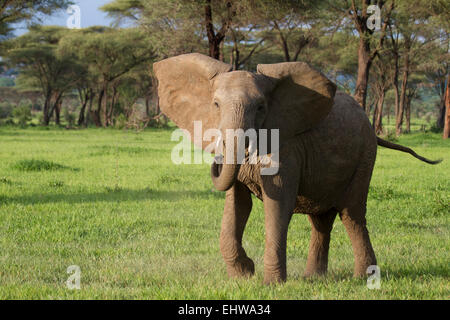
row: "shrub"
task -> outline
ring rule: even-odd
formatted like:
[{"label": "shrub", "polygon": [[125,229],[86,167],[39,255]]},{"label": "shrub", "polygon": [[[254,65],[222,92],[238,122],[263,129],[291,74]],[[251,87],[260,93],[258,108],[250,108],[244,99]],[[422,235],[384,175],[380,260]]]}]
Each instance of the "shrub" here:
[{"label": "shrub", "polygon": [[396,135],[395,130],[390,130],[388,129],[383,137],[384,139],[393,143],[397,142],[398,140]]},{"label": "shrub", "polygon": [[14,126],[15,124],[13,120],[12,119],[8,119],[4,120],[0,119],[0,126]]},{"label": "shrub", "polygon": [[115,128],[119,129],[123,129],[127,127],[128,121],[124,114],[121,114],[116,117],[115,118]]},{"label": "shrub", "polygon": [[31,110],[29,106],[27,105],[21,105],[13,110],[13,115],[18,121],[20,126],[24,127],[28,124],[26,123],[31,120]]},{"label": "shrub", "polygon": [[43,108],[42,107],[39,103],[36,103],[34,104],[32,109],[36,111],[42,111]]},{"label": "shrub", "polygon": [[433,133],[441,133],[443,132],[443,128],[438,127],[436,123],[432,124],[430,127],[430,131]]},{"label": "shrub", "polygon": [[12,116],[12,113],[13,109],[12,105],[7,102],[2,102],[4,103],[0,103],[0,119],[6,119]]},{"label": "shrub", "polygon": [[66,122],[67,122],[69,127],[73,127],[73,126],[75,122],[75,115],[68,110],[68,108],[65,108],[64,111],[64,118]]},{"label": "shrub", "polygon": [[169,126],[169,122],[168,118],[164,115],[163,114],[159,114],[159,115],[153,112],[150,112],[149,119],[150,117],[149,123],[148,121],[147,127],[154,128],[168,128]]}]

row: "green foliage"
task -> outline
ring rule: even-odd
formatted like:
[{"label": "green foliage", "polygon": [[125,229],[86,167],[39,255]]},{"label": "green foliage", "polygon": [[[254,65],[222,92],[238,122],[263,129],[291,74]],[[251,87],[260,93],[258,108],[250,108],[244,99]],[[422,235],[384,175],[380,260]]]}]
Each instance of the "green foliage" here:
[{"label": "green foliage", "polygon": [[442,134],[443,130],[443,128],[439,128],[436,123],[433,123],[430,128],[430,132],[435,133],[437,133]]},{"label": "green foliage", "polygon": [[69,55],[60,55],[57,50],[59,41],[71,31],[67,28],[55,26],[34,26],[30,28],[29,32],[15,39],[10,41],[7,56],[7,62],[12,66],[16,67],[20,72],[17,82],[18,87],[25,90],[40,90],[45,99],[44,103],[47,107],[44,111],[44,124],[48,125],[50,116],[49,112],[57,101],[51,97],[60,95],[72,88],[81,80],[86,71],[85,67]]},{"label": "green foliage", "polygon": [[27,124],[31,119],[31,106],[27,105],[21,105],[13,109],[13,117],[17,119],[20,126],[25,127]]},{"label": "green foliage", "polygon": [[1,104],[0,102],[0,119],[4,119],[8,118],[12,116],[13,107],[10,103],[6,102],[2,102]]},{"label": "green foliage", "polygon": [[73,1],[61,0],[21,0],[7,1],[5,0],[0,3],[0,41],[12,31],[12,24],[17,24],[25,20],[29,20],[40,21],[44,15],[50,15],[55,12],[64,9],[69,5],[74,3]]},{"label": "green foliage", "polygon": [[119,114],[115,119],[115,128],[120,129],[125,129],[127,125],[128,120],[124,114]]},{"label": "green foliage", "polygon": [[70,128],[74,126],[75,122],[75,117],[74,113],[71,112],[67,109],[69,108],[64,108],[64,118],[67,123],[69,127]]},{"label": "green foliage", "polygon": [[398,138],[396,134],[395,130],[391,130],[389,128],[386,132],[385,136],[384,134],[383,137],[384,139],[391,142],[396,143],[398,142]]}]

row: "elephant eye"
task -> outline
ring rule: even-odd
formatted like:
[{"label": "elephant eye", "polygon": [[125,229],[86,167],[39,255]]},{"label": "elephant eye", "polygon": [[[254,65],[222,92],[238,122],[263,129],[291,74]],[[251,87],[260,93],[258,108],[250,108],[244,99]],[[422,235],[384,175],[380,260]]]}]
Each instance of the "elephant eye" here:
[{"label": "elephant eye", "polygon": [[218,103],[216,102],[214,102],[214,106],[218,109],[220,108]]}]

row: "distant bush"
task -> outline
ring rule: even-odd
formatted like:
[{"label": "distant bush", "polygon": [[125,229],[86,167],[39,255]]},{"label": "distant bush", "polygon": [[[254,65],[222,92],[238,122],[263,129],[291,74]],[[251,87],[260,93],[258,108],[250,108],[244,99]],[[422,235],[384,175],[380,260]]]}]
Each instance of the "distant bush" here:
[{"label": "distant bush", "polygon": [[441,133],[443,132],[443,128],[439,128],[436,123],[432,124],[430,127],[430,131],[433,133]]},{"label": "distant bush", "polygon": [[29,105],[20,105],[20,106],[14,109],[13,111],[13,115],[18,121],[20,126],[24,127],[28,124],[26,123],[31,120],[31,109]]},{"label": "distant bush", "polygon": [[68,124],[69,128],[73,127],[75,122],[75,115],[68,110],[68,108],[65,108],[64,111],[64,118],[65,120]]},{"label": "distant bush", "polygon": [[6,119],[11,117],[12,116],[13,108],[11,104],[7,102],[2,102],[4,103],[0,103],[0,119]]},{"label": "distant bush", "polygon": [[398,140],[396,135],[395,130],[390,130],[388,128],[384,136],[383,137],[384,139],[393,143],[397,142]]},{"label": "distant bush", "polygon": [[128,121],[124,114],[120,114],[115,118],[114,123],[115,128],[119,129],[123,129],[127,127]]},{"label": "distant bush", "polygon": [[43,108],[42,107],[39,103],[35,103],[32,108],[34,111],[42,111]]},{"label": "distant bush", "polygon": [[41,113],[39,113],[37,118],[40,125],[45,125],[44,119],[44,115],[41,111]]},{"label": "distant bush", "polygon": [[0,126],[11,126],[15,125],[14,121],[10,118],[8,119],[0,119]]}]

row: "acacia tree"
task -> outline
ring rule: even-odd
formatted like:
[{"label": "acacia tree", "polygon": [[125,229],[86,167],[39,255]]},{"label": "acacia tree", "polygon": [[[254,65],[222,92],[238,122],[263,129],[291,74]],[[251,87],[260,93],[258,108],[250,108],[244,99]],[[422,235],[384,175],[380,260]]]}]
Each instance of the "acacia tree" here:
[{"label": "acacia tree", "polygon": [[372,44],[376,37],[373,29],[369,28],[368,23],[367,24],[370,15],[368,12],[368,7],[371,3],[377,6],[382,10],[385,5],[385,1],[373,1],[361,0],[361,8],[358,10],[355,0],[352,0],[349,12],[353,21],[355,27],[358,32],[359,36],[358,61],[358,69],[356,85],[354,97],[357,102],[366,110],[366,103],[369,75],[370,69],[374,60],[379,53],[383,46],[386,33],[386,29],[390,18],[391,13],[394,7],[394,0],[391,0],[389,5],[387,7],[384,20],[378,37],[376,46]]},{"label": "acacia tree", "polygon": [[428,58],[422,67],[429,82],[432,83],[436,94],[439,96],[438,115],[436,123],[436,127],[443,129],[446,110],[445,99],[447,83],[447,79],[449,74],[450,49],[449,36],[449,32],[443,32],[441,37],[433,43],[434,45],[427,50]]},{"label": "acacia tree", "polygon": [[408,92],[410,76],[417,70],[421,68],[436,64],[436,57],[435,53],[440,50],[436,46],[436,42],[440,37],[440,30],[435,15],[427,9],[427,4],[401,1],[392,16],[392,25],[389,26],[388,40],[388,48],[394,59],[393,65],[394,75],[392,79],[395,100],[396,134],[398,135],[402,133],[403,123],[408,100],[407,93]]},{"label": "acacia tree", "polygon": [[267,41],[271,45],[277,46],[283,54],[284,61],[288,62],[293,61],[297,61],[302,51],[307,47],[315,43],[317,39],[317,26],[320,26],[319,12],[323,8],[314,1],[305,0],[303,1],[291,1],[287,0],[281,1],[265,0],[259,1],[250,1],[247,5],[248,15],[264,29],[263,36]]},{"label": "acacia tree", "polygon": [[43,125],[48,125],[52,114],[55,113],[55,122],[59,124],[60,107],[62,102],[63,95],[78,82],[83,74],[83,67],[71,58],[66,56],[58,56],[57,51],[58,45],[60,41],[70,30],[60,27],[51,26],[41,27],[37,26],[31,28],[28,33],[10,41],[8,47],[6,58],[8,63],[20,70],[20,75],[18,78],[18,85],[28,87],[36,87],[40,89],[44,97],[43,120]]},{"label": "acacia tree", "polygon": [[[328,7],[333,9],[336,14],[340,15],[340,19],[335,19],[338,27],[350,28],[349,32],[353,33],[356,32],[359,38],[358,53],[358,66],[355,90],[354,91],[354,98],[367,113],[366,102],[367,98],[370,69],[375,59],[383,48],[387,29],[391,14],[395,6],[395,0],[362,0],[358,1],[354,0],[341,0],[339,1],[328,1]],[[374,12],[369,12],[368,7],[374,4],[380,11],[382,20],[381,27],[378,31],[373,24],[367,22],[372,22]]]},{"label": "acacia tree", "polygon": [[64,9],[69,5],[73,3],[72,1],[64,0],[35,0],[31,1],[27,0],[0,0],[0,40],[4,37],[8,36],[12,30],[11,25],[27,20],[38,19],[38,15],[49,15],[58,10]]},{"label": "acacia tree", "polygon": [[373,66],[373,70],[370,83],[370,87],[373,98],[374,107],[372,124],[376,134],[378,135],[383,133],[383,109],[385,101],[387,91],[391,86],[393,73],[391,71],[391,61],[390,57],[386,55],[387,56],[382,56],[374,62]]},{"label": "acacia tree", "polygon": [[221,48],[235,16],[241,5],[241,1],[209,0],[198,1],[194,0],[137,0],[133,1],[127,0],[115,0],[101,8],[118,22],[125,20],[132,21],[140,25],[146,30],[156,46],[155,48],[161,57],[165,57],[176,54],[198,50],[205,47],[203,39],[207,39],[208,54],[212,57],[219,59],[223,57]]},{"label": "acacia tree", "polygon": [[135,28],[118,29],[104,28],[100,28],[96,27],[76,32],[72,35],[64,38],[61,42],[60,49],[62,51],[68,52],[72,51],[79,61],[82,61],[88,65],[89,71],[98,77],[97,96],[98,100],[97,109],[92,110],[93,121],[98,126],[108,126],[112,124],[112,120],[116,89],[115,83],[121,77],[125,75],[137,67],[154,59],[155,55],[144,33]]}]

